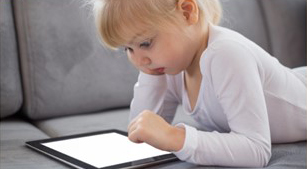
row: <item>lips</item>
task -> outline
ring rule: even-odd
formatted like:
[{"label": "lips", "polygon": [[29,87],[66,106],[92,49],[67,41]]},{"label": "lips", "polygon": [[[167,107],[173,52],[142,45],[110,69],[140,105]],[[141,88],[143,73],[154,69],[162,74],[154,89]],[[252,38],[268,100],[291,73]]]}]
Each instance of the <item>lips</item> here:
[{"label": "lips", "polygon": [[152,70],[159,73],[164,73],[165,68],[161,68],[163,67],[154,69]]}]

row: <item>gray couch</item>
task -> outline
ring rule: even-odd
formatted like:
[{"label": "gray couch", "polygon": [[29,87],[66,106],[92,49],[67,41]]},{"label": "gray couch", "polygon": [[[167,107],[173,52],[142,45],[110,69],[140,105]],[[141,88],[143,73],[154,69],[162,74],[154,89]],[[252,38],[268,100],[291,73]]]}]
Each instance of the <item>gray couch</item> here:
[{"label": "gray couch", "polygon": [[[27,141],[115,128],[126,131],[128,122],[129,104],[133,95],[133,86],[136,81],[138,72],[129,64],[123,51],[111,51],[102,47],[98,41],[94,26],[90,7],[84,5],[84,0],[0,0],[0,88],[0,113],[1,117],[0,128],[0,169],[26,168],[32,169],[53,168],[60,169],[69,167],[54,160],[44,156],[25,147],[25,142]],[[221,0],[224,7],[224,17],[222,25],[241,33],[261,46],[267,51],[279,59],[282,64],[292,68],[306,65],[306,0]],[[288,144],[274,144],[272,149],[273,155],[267,168],[285,169],[306,168],[306,141]],[[212,167],[198,166],[184,162],[178,161],[172,163],[156,166],[152,168],[220,168]],[[177,114],[173,123],[182,122],[194,125],[194,121],[184,114],[179,106]]]}]

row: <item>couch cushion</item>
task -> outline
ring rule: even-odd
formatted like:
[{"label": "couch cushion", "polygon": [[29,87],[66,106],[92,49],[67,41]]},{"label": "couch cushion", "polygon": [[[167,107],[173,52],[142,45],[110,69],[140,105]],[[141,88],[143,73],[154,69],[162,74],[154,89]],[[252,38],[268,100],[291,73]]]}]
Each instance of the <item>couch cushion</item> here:
[{"label": "couch cushion", "polygon": [[[50,136],[54,137],[66,135],[77,134],[102,130],[113,129],[118,129],[123,131],[127,131],[129,115],[129,109],[125,108],[126,109],[119,109],[106,111],[98,113],[87,114],[77,115],[67,117],[63,117],[45,120],[39,120],[34,122],[35,125]],[[192,117],[183,112],[182,106],[178,106],[177,112],[172,124],[183,123],[200,128],[200,126],[196,123]]]},{"label": "couch cushion", "polygon": [[272,52],[274,56],[278,58],[280,62],[287,66],[292,68],[306,65],[306,0],[262,0],[261,3],[263,4],[265,16],[266,16],[267,20],[272,47]]},{"label": "couch cushion", "polygon": [[2,169],[31,168],[31,169],[54,168],[56,169],[67,168],[67,167],[49,158],[30,149],[25,146],[25,142],[38,139],[43,139],[48,138],[48,136],[29,123],[22,120],[18,118],[11,118],[11,117],[0,122],[0,128],[0,162],[0,168]]},{"label": "couch cushion", "polygon": [[223,8],[223,17],[220,25],[227,27],[240,33],[260,46],[268,52],[271,53],[270,41],[269,41],[267,28],[263,13],[262,12],[262,7],[258,0],[221,0]]},{"label": "couch cushion", "polygon": [[25,98],[24,111],[29,118],[38,119],[74,114],[93,112],[105,109],[125,106],[129,106],[133,93],[133,86],[137,78],[137,72],[127,60],[123,51],[112,52],[103,48],[98,39],[90,10],[84,7],[81,1],[45,0],[26,0],[22,1],[14,1],[15,15],[18,34],[19,35],[21,64],[25,94]]},{"label": "couch cushion", "polygon": [[77,115],[73,115],[68,117],[63,117],[45,120],[41,120],[34,122],[35,125],[50,136],[55,137],[67,135],[77,134],[96,131],[112,129],[118,129],[123,131],[127,131],[129,113],[129,109],[118,109],[116,110],[104,111],[104,112],[88,114]]},{"label": "couch cushion", "polygon": [[[113,128],[125,131],[127,130],[128,118],[128,109],[124,109],[120,110],[109,111],[104,113],[100,113],[84,115],[77,115],[73,116],[47,120],[43,120],[36,122],[37,126],[49,135],[53,137],[77,134],[96,131],[109,129],[113,129]],[[265,168],[270,169],[287,169],[302,168],[306,168],[306,142],[298,142],[300,143],[282,144],[274,144],[272,147],[272,156],[268,166]],[[157,166],[151,167],[153,168],[178,169],[176,168],[185,169],[195,168],[214,169],[225,169],[225,167],[218,167],[200,166],[180,161],[164,164]],[[194,121],[187,116],[182,111],[179,107],[174,122],[184,122],[193,125]]]},{"label": "couch cushion", "polygon": [[0,3],[0,80],[0,118],[8,116],[15,113],[16,111],[20,109],[22,102],[22,98],[20,76],[19,71],[17,47],[16,43],[15,30],[12,14],[11,1],[9,0],[1,0]]}]

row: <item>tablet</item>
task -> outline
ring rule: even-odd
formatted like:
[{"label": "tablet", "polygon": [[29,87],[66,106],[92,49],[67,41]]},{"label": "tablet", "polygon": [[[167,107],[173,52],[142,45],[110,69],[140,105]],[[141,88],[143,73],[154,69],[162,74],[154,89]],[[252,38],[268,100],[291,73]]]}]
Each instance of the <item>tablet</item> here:
[{"label": "tablet", "polygon": [[169,152],[159,150],[145,143],[137,144],[130,141],[127,136],[127,133],[119,130],[108,130],[106,131],[102,131],[75,135],[41,140],[32,141],[26,142],[26,146],[63,162],[75,168],[98,169],[128,168],[138,168],[173,161],[178,160],[175,155]]}]

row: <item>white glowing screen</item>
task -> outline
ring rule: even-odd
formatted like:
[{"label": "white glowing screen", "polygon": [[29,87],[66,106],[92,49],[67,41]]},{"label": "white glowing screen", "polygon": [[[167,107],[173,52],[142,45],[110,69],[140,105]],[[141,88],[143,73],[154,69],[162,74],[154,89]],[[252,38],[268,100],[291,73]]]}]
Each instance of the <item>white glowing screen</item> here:
[{"label": "white glowing screen", "polygon": [[43,143],[43,145],[67,155],[84,162],[89,164],[98,168],[124,163],[160,155],[168,154],[169,152],[159,150],[145,143],[139,144],[134,143],[129,141],[127,137],[120,134],[114,133],[108,133],[97,135],[84,137],[52,142],[48,143]]}]

